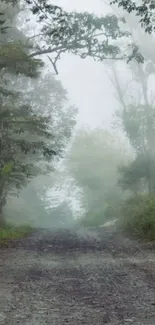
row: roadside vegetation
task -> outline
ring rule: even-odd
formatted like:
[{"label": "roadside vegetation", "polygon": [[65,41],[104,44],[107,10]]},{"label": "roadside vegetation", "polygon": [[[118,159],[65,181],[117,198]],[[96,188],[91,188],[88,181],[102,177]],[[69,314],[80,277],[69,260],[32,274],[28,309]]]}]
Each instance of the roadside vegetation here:
[{"label": "roadside vegetation", "polygon": [[[155,73],[155,59],[152,50],[155,44],[153,35],[154,27],[151,22],[150,10],[154,11],[154,5],[138,7],[131,0],[128,6],[126,1],[113,0],[114,14],[98,16],[89,13],[67,12],[61,8],[45,1],[7,1],[0,1],[0,164],[0,242],[24,236],[31,231],[30,227],[11,227],[7,225],[5,210],[9,200],[22,194],[31,200],[32,205],[39,195],[39,202],[32,207],[36,210],[36,205],[40,213],[39,219],[45,214],[58,224],[69,223],[73,219],[71,206],[65,200],[59,204],[59,209],[54,207],[51,214],[44,204],[41,195],[41,189],[47,184],[53,189],[56,183],[53,176],[58,162],[66,156],[66,148],[70,148],[64,163],[67,172],[64,176],[65,183],[68,175],[72,178],[71,193],[75,187],[79,189],[79,200],[83,214],[80,218],[80,224],[87,226],[101,226],[105,221],[118,218],[123,229],[128,233],[142,238],[155,239],[155,150],[154,142],[155,138],[155,93],[154,89]],[[58,74],[57,61],[66,53],[77,55],[83,59],[90,57],[104,64],[117,99],[114,122],[115,132],[112,127],[107,129],[101,126],[93,129],[83,126],[77,132],[73,132],[77,121],[77,108],[69,104],[68,93],[53,73]],[[46,72],[43,54],[50,63],[51,72]],[[142,29],[134,14],[134,10],[141,17]],[[36,23],[38,33],[34,34],[31,23]],[[117,4],[125,9],[121,14],[117,10]],[[125,73],[123,77],[119,72],[120,66]],[[21,206],[19,213],[19,220],[22,213]],[[23,188],[28,188],[27,192],[22,192]],[[103,97],[103,110],[106,103]],[[35,190],[33,184],[38,180]],[[9,206],[10,214],[13,206]],[[27,7],[25,12],[25,3]]]},{"label": "roadside vegetation", "polygon": [[8,245],[11,240],[16,240],[30,235],[34,230],[34,229],[29,226],[21,226],[17,227],[5,224],[3,227],[0,227],[0,247],[3,247]]},{"label": "roadside vegetation", "polygon": [[155,196],[153,195],[143,194],[145,195],[140,195],[136,197],[133,197],[127,200],[122,207],[122,215],[120,219],[120,226],[122,226],[124,232],[138,238],[149,240],[155,240]]},{"label": "roadside vegetation", "polygon": [[[140,53],[143,58],[142,62],[133,58],[128,63],[122,62],[121,66],[124,73],[123,78],[119,72],[120,63],[113,61],[107,62],[106,69],[116,95],[118,104],[115,113],[114,124],[116,132],[106,131],[101,128],[97,130],[81,130],[77,135],[73,144],[71,151],[68,165],[72,174],[82,191],[83,205],[86,211],[81,220],[82,224],[98,226],[111,219],[117,218],[119,226],[126,234],[149,240],[155,240],[155,148],[154,144],[155,134],[155,107],[154,100],[155,94],[153,85],[155,78],[155,61],[152,55],[152,46],[154,46],[154,39],[150,32],[149,36],[140,26],[135,17],[124,12],[125,23],[130,33],[129,38],[131,42],[137,42]],[[133,5],[132,11],[137,10],[136,6]],[[147,10],[146,7],[141,10]]]}]

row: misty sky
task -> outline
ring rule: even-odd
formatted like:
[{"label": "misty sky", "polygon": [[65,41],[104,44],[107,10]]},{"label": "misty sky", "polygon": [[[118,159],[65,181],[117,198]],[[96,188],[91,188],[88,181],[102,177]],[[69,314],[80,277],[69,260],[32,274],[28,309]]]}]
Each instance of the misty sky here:
[{"label": "misty sky", "polygon": [[[65,55],[60,61],[58,66],[59,70],[59,77],[63,83],[64,87],[68,90],[69,96],[73,104],[75,104],[79,109],[79,124],[89,124],[95,127],[102,124],[108,127],[110,122],[112,118],[112,114],[116,107],[116,101],[113,95],[113,91],[108,77],[105,71],[103,63],[94,62],[91,58],[83,60],[75,56],[69,55]],[[105,3],[101,0],[55,0],[56,4],[61,6],[68,10],[87,11],[94,12],[98,14],[105,14],[109,11],[110,13],[110,6],[105,5]]]},{"label": "misty sky", "polygon": [[[101,125],[105,127],[109,127],[112,119],[112,115],[114,112],[117,104],[113,92],[112,86],[108,77],[103,63],[95,62],[90,58],[83,60],[76,56],[70,55],[65,55],[60,61],[58,65],[59,74],[58,77],[62,82],[64,87],[67,89],[71,102],[77,106],[79,110],[78,123],[79,125],[84,124],[89,124],[92,128]],[[110,6],[107,7],[101,0],[55,0],[55,4],[62,6],[65,10],[87,11],[94,12],[100,15],[105,14],[109,11],[110,13]],[[66,199],[68,195],[65,189],[60,191],[62,192],[48,190],[47,196],[53,200],[53,198],[61,200]],[[71,199],[74,212],[79,212],[79,202],[73,196]]]}]

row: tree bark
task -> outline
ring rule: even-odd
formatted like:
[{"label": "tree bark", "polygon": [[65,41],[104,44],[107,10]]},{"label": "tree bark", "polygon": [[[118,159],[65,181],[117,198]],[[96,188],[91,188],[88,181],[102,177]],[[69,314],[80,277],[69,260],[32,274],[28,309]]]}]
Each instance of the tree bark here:
[{"label": "tree bark", "polygon": [[0,228],[4,226],[5,222],[4,218],[3,211],[2,207],[0,207]]}]

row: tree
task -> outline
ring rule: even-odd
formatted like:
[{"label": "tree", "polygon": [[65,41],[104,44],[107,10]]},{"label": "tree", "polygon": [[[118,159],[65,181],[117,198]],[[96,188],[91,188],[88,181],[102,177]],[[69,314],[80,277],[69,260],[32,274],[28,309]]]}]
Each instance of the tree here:
[{"label": "tree", "polygon": [[68,96],[67,92],[63,87],[60,81],[56,79],[52,73],[48,73],[36,79],[32,78],[29,80],[28,85],[26,93],[24,89],[25,79],[21,77],[16,84],[17,90],[23,89],[23,96],[27,102],[31,98],[31,104],[35,113],[49,118],[51,122],[50,123],[50,128],[53,135],[52,143],[56,151],[62,153],[66,146],[72,134],[73,129],[76,124],[76,119],[77,111],[76,107],[68,104]]},{"label": "tree", "polygon": [[[132,54],[134,49],[130,46],[130,52],[126,53],[120,49],[117,43],[117,40],[128,37],[129,33],[124,28],[124,20],[115,15],[97,16],[89,13],[67,12],[61,8],[45,0],[38,0],[36,1],[26,0],[28,7],[28,14],[30,10],[35,17],[38,24],[37,27],[38,32],[30,35],[30,39],[33,40],[34,48],[31,52],[30,57],[34,57],[42,55],[47,55],[57,75],[58,74],[57,63],[63,53],[71,53],[79,56],[84,59],[89,56],[98,61],[102,61],[110,58],[120,60],[125,58],[126,60]],[[27,23],[27,29],[31,29],[31,25]],[[22,21],[24,18],[24,13],[22,16]],[[32,16],[30,14],[30,24],[31,20]],[[27,22],[27,16],[25,20]]]},{"label": "tree", "polygon": [[78,186],[82,189],[83,195],[83,205],[87,213],[96,216],[102,210],[102,221],[104,216],[104,212],[108,206],[116,201],[120,198],[120,193],[117,184],[118,177],[117,168],[120,163],[127,160],[128,155],[121,141],[112,134],[101,128],[92,130],[90,129],[81,129],[76,135],[71,150],[69,154],[67,166],[71,174],[74,178]]},{"label": "tree", "polygon": [[[125,37],[128,38],[129,32],[124,29],[124,18],[119,18],[115,15],[97,16],[93,14],[86,13],[68,12],[64,11],[62,8],[45,0],[39,0],[35,1],[29,0],[25,0],[24,7],[26,2],[29,11],[35,16],[38,23],[39,32],[36,35],[32,36],[35,47],[28,56],[30,58],[45,54],[53,56],[48,56],[48,57],[52,64],[57,75],[58,73],[57,66],[56,64],[62,54],[67,53],[72,53],[78,55],[82,58],[85,58],[89,56],[97,60],[102,61],[110,58],[118,60],[126,59],[130,60],[134,57],[139,61],[143,62],[143,58],[139,53],[139,51],[135,44],[130,45],[130,52],[129,47],[126,53],[123,48],[123,55],[122,50],[117,43],[116,41]],[[25,42],[25,51],[29,50],[29,42]],[[9,0],[9,3],[17,4],[17,0]]]},{"label": "tree", "polygon": [[[21,84],[21,77],[23,84],[23,88],[27,88],[29,83],[28,77],[35,78],[39,76],[39,68],[43,65],[42,61],[31,58],[28,53],[25,52],[22,42],[9,42],[6,36],[6,42],[0,46],[0,72],[1,76],[0,115],[0,198],[0,213],[2,212],[2,208],[6,202],[7,195],[14,192],[26,184],[28,180],[41,173],[46,172],[45,165],[45,160],[48,160],[60,154],[67,140],[71,134],[71,130],[75,123],[75,114],[70,111],[70,120],[71,124],[68,133],[60,135],[65,136],[65,143],[61,140],[58,147],[59,138],[56,143],[54,140],[54,123],[52,128],[52,123],[51,116],[49,111],[43,114],[40,106],[40,111],[37,111],[36,103],[31,104],[22,91],[19,91],[17,84]],[[67,102],[67,97],[61,100],[61,95],[57,97],[57,106],[61,103],[61,112],[63,112],[65,117],[69,110],[69,108],[66,114],[63,110],[63,106],[65,99]],[[60,84],[59,88],[63,90]],[[58,118],[59,122],[63,120]]]},{"label": "tree", "polygon": [[[124,129],[135,151],[136,156],[134,161],[128,169],[126,169],[126,173],[129,174],[127,178],[133,183],[138,185],[143,181],[147,186],[149,192],[155,191],[155,175],[154,171],[155,159],[155,154],[153,142],[155,135],[155,107],[153,106],[151,107],[143,105],[138,105],[136,106],[128,107],[125,113],[123,113],[122,120],[123,126],[124,124]],[[132,177],[130,176],[132,171]]]},{"label": "tree", "polygon": [[[120,183],[124,189],[129,189],[135,192],[139,191],[143,191],[147,189],[150,192],[154,191],[155,187],[155,175],[154,171],[155,157],[154,145],[155,129],[155,116],[154,97],[154,93],[150,91],[149,87],[150,79],[154,76],[155,66],[155,62],[154,62],[148,52],[148,57],[145,58],[145,64],[138,64],[134,60],[127,66],[130,79],[125,86],[124,79],[122,84],[121,80],[118,75],[116,65],[113,65],[112,72],[112,81],[116,91],[120,107],[117,115],[121,124],[121,126],[127,137],[135,153],[135,157],[129,166],[123,167],[120,169],[121,175]],[[133,88],[137,90],[133,92]],[[147,47],[151,49],[151,46]]]},{"label": "tree", "polygon": [[[90,56],[97,59],[102,60],[109,57],[114,57],[121,56],[121,53],[117,45],[113,44],[114,43],[109,44],[109,39],[113,40],[128,35],[128,32],[122,31],[119,25],[119,21],[115,15],[110,15],[98,17],[93,14],[72,12],[68,13],[61,8],[44,1],[40,0],[34,3],[28,0],[33,14],[37,16],[38,21],[41,25],[41,38],[44,43],[44,47],[31,54],[32,58],[37,55],[54,53],[55,57],[53,63],[55,64],[61,53],[69,52],[78,55],[83,58]],[[120,18],[120,23],[122,22]]]},{"label": "tree", "polygon": [[[10,223],[14,225],[30,225],[37,228],[41,227],[45,228],[51,226],[51,219],[46,208],[46,204],[44,202],[41,198],[40,191],[42,194],[43,190],[42,188],[45,181],[45,176],[38,175],[37,177],[28,182],[27,186],[21,188],[18,196],[10,196],[8,199],[6,204],[3,209],[3,212],[5,216],[5,220]],[[49,180],[49,174],[48,177]],[[50,179],[51,182],[51,176]]]},{"label": "tree", "polygon": [[[130,60],[133,56],[138,60],[143,61],[143,57],[139,55],[138,49],[134,44],[128,48],[126,54],[123,48],[123,55],[121,50],[116,41],[122,38],[129,36],[129,32],[124,29],[124,19],[119,18],[115,15],[97,16],[93,14],[89,14],[88,12],[83,13],[71,12],[68,13],[61,8],[45,0],[38,0],[34,2],[31,0],[25,0],[28,6],[28,8],[37,19],[39,31],[36,35],[32,36],[35,47],[28,56],[30,58],[45,54],[47,55],[52,64],[57,75],[58,74],[57,63],[63,53],[72,53],[78,55],[82,58],[85,58],[89,56],[96,60],[102,61],[110,58],[120,60],[125,59]],[[29,42],[25,42],[25,51],[29,50]],[[17,3],[16,0],[12,3]],[[12,2],[12,0],[8,1]]]},{"label": "tree", "polygon": [[135,12],[136,16],[140,17],[140,22],[142,26],[143,27],[144,27],[146,32],[148,33],[152,33],[155,29],[154,23],[155,13],[155,4],[154,0],[141,0],[141,3],[137,3],[136,5],[136,2],[131,0],[115,0],[110,2],[112,3],[110,4],[118,4],[119,7],[121,7],[129,13]]},{"label": "tree", "polygon": [[[37,61],[29,60],[25,54],[22,57],[22,51],[18,45],[12,43],[1,45],[0,50],[1,85],[0,87],[1,91],[0,100],[0,177],[1,181],[0,192],[0,213],[1,215],[2,205],[4,205],[9,181],[11,183],[15,176],[19,176],[20,172],[22,179],[23,174],[30,175],[30,164],[26,165],[21,163],[19,156],[27,151],[33,152],[34,148],[38,146],[40,141],[38,139],[31,143],[26,140],[22,139],[22,135],[35,133],[39,135],[41,132],[47,135],[51,135],[46,130],[46,121],[41,117],[33,115],[30,107],[26,105],[21,105],[21,99],[18,93],[11,90],[6,85],[9,81],[9,76],[13,73],[25,73],[28,75],[37,71]],[[41,146],[46,150],[46,144],[42,142]],[[15,185],[19,184],[19,178]],[[13,53],[9,53],[11,49]]]},{"label": "tree", "polygon": [[[37,86],[28,91],[27,96],[31,96],[31,102],[32,108],[28,105],[26,95],[23,99],[23,94],[17,99],[16,95],[14,100],[11,96],[11,104],[10,100],[11,93],[8,100],[8,112],[5,105],[1,115],[1,127],[0,129],[2,138],[1,151],[1,171],[6,165],[11,163],[11,172],[8,176],[9,183],[5,182],[5,187],[12,189],[21,187],[31,178],[35,176],[39,173],[46,172],[44,160],[60,155],[65,148],[67,141],[70,137],[74,126],[76,122],[75,118],[76,114],[76,109],[67,106],[67,96],[60,83],[55,81],[53,76],[51,79],[47,78],[46,83],[42,86],[42,96],[39,103],[36,99],[39,90],[41,91],[41,80],[39,81]],[[51,87],[51,93],[48,93],[49,89],[45,87],[50,80],[49,87],[55,84],[55,92],[53,87]],[[43,111],[45,103],[47,111]],[[4,195],[0,197],[6,196],[6,192],[3,190]],[[25,105],[20,103],[25,101]],[[41,161],[44,165],[40,165]],[[6,97],[4,103],[6,104]]]},{"label": "tree", "polygon": [[18,196],[11,196],[9,197],[5,206],[3,210],[4,210],[5,218],[7,222],[18,225],[29,225],[33,226],[37,228],[48,228],[53,226],[49,206],[46,201],[46,194],[47,186],[53,187],[57,179],[56,173],[52,173],[50,174],[48,173],[43,175],[39,174],[30,181],[28,182],[27,186],[21,188]]},{"label": "tree", "polygon": [[[38,160],[49,158],[57,153],[51,148],[50,139],[53,135],[48,130],[49,121],[47,118],[34,114],[30,106],[21,105],[20,98],[13,98],[15,94],[12,96],[7,99],[1,95],[0,124],[0,167],[2,179],[4,180],[4,170],[5,172],[5,183],[1,182],[1,209],[2,207],[2,202],[5,203],[6,193],[10,190],[18,189],[25,184],[25,181],[41,172],[40,165],[35,163]],[[6,167],[9,163],[10,167],[7,174]]]}]

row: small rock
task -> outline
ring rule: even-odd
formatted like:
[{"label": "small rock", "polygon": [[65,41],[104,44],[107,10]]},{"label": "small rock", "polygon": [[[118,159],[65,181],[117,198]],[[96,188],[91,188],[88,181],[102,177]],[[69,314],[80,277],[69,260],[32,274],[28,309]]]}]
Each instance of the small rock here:
[{"label": "small rock", "polygon": [[130,323],[134,321],[133,319],[125,319],[125,322],[129,322]]},{"label": "small rock", "polygon": [[6,317],[5,313],[1,312],[0,315],[0,322],[5,320],[6,318]]}]

